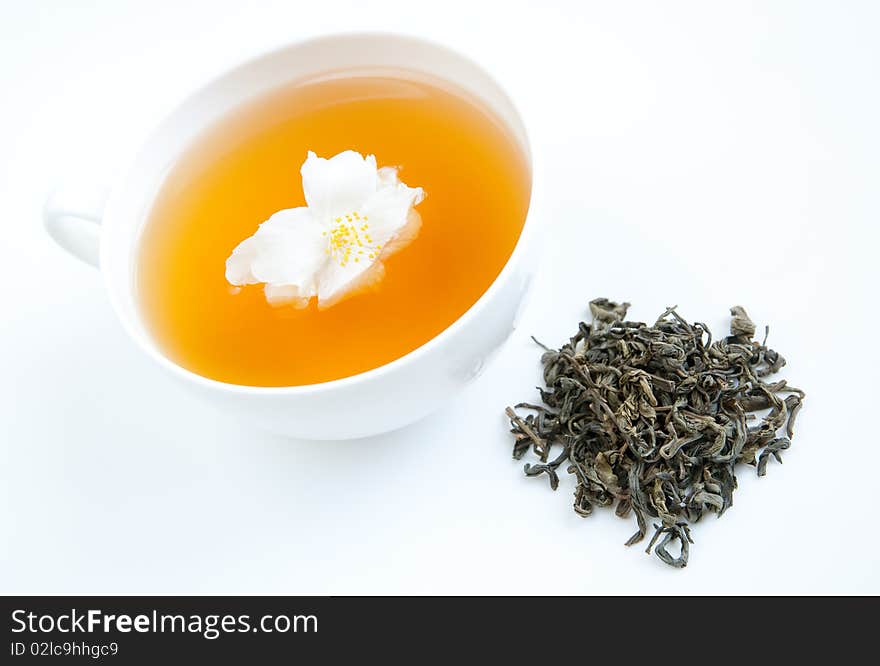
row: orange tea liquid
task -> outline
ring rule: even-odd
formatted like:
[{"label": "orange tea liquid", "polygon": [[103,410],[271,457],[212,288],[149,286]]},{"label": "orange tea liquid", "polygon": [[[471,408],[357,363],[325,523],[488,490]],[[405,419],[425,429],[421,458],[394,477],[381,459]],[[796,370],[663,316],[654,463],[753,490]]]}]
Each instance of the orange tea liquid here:
[{"label": "orange tea liquid", "polygon": [[[463,94],[423,80],[394,76],[325,79],[281,89],[242,107],[200,137],[176,165],[162,187],[141,237],[137,281],[144,321],[165,354],[181,366],[215,380],[252,386],[291,386],[318,383],[353,375],[395,360],[435,337],[469,309],[496,278],[511,254],[524,224],[530,197],[530,172],[524,157],[499,122]],[[409,185],[423,187],[428,197],[417,207],[422,219],[421,233],[411,244],[385,261],[386,275],[376,288],[318,312],[314,299],[307,309],[273,308],[266,301],[261,284],[234,289],[225,280],[225,262],[234,247],[277,210],[305,205],[299,170],[309,150],[327,158],[347,149],[375,155],[379,166],[401,166],[400,178]]]}]

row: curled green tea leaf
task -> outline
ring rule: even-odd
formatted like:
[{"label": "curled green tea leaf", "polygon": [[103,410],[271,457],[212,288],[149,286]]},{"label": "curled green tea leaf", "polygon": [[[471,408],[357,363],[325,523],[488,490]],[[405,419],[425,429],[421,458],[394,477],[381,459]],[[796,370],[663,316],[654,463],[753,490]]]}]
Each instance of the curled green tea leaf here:
[{"label": "curled green tea leaf", "polygon": [[[795,419],[802,406],[805,393],[782,380],[770,383],[763,380],[786,365],[783,356],[754,339],[756,327],[742,306],[731,308],[731,334],[714,342],[706,324],[688,322],[671,306],[651,325],[625,320],[629,304],[618,304],[603,298],[590,302],[592,324],[581,322],[575,335],[557,351],[543,345],[544,387],[538,388],[543,404],[521,403],[507,413],[515,440],[513,454],[519,460],[531,449],[541,462],[525,465],[526,476],[547,475],[554,491],[560,483],[556,468],[568,460],[567,473],[575,478],[574,511],[584,517],[591,515],[594,506],[616,506],[615,513],[622,518],[634,514],[639,529],[625,544],[635,544],[646,538],[648,517],[660,519],[649,547],[663,563],[681,569],[688,563],[691,525],[707,513],[722,514],[732,506],[736,483],[735,466],[744,463],[756,466],[759,477],[765,475],[771,457],[781,463],[781,452],[790,447]],[[676,557],[668,551],[676,540],[682,552]],[[547,462],[553,448],[561,451],[552,462]],[[760,420],[753,413],[767,411]]]}]

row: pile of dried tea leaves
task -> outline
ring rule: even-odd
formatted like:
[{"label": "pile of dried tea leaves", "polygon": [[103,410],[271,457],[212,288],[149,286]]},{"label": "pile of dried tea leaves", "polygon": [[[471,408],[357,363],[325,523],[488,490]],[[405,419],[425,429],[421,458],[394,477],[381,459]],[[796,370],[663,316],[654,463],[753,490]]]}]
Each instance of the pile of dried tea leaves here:
[{"label": "pile of dried tea leaves", "polygon": [[[710,511],[719,515],[731,506],[736,483],[735,467],[739,462],[757,466],[758,476],[764,476],[770,456],[781,462],[780,452],[789,448],[795,419],[805,394],[784,381],[764,381],[786,364],[781,355],[754,339],[755,327],[742,307],[732,307],[731,336],[713,342],[706,324],[687,322],[671,307],[652,326],[624,320],[629,306],[598,298],[590,303],[593,324],[580,323],[578,333],[557,352],[546,347],[542,359],[546,389],[539,389],[544,405],[522,403],[507,411],[515,439],[513,458],[520,459],[531,448],[541,463],[524,465],[527,476],[547,475],[554,491],[558,485],[557,469],[566,462],[566,471],[576,477],[574,510],[583,517],[591,514],[594,506],[615,506],[618,517],[634,514],[639,528],[626,545],[641,542],[647,534],[649,517],[659,519],[647,549],[672,567],[686,567],[691,539],[689,525]],[[675,557],[667,548],[677,540],[681,553]],[[753,412],[770,410],[760,420]]]}]

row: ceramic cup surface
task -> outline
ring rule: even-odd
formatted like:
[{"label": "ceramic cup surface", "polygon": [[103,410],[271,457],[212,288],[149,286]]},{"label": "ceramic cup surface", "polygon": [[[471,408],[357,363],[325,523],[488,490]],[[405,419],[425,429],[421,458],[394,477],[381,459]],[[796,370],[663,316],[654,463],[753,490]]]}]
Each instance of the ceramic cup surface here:
[{"label": "ceramic cup surface", "polygon": [[418,420],[437,409],[475,378],[512,331],[537,262],[534,181],[530,209],[519,242],[500,275],[484,294],[464,315],[431,341],[391,363],[354,376],[320,384],[292,387],[249,387],[218,382],[190,372],[165,357],[150,336],[139,312],[135,287],[135,270],[139,238],[155,197],[172,166],[200,133],[244,102],[276,88],[330,72],[366,69],[404,69],[446,80],[471,94],[492,112],[518,144],[534,175],[534,162],[525,127],[514,105],[496,82],[471,60],[442,46],[411,37],[370,33],[336,35],[295,43],[235,67],[190,96],[162,122],[109,193],[62,188],[49,198],[44,216],[48,232],[68,251],[100,268],[114,310],[137,345],[176,379],[226,412],[270,431],[300,438],[330,440],[363,437],[393,430]]}]

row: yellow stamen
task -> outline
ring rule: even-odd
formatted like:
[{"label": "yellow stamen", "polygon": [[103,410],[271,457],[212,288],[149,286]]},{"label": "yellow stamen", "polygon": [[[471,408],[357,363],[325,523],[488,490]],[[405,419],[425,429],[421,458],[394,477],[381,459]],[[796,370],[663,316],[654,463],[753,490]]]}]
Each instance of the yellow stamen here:
[{"label": "yellow stamen", "polygon": [[376,259],[381,249],[380,245],[374,245],[373,240],[368,232],[369,226],[366,222],[356,226],[352,220],[366,221],[367,216],[361,217],[357,210],[335,219],[336,224],[330,230],[322,232],[322,236],[328,237],[327,255],[332,257],[342,266],[346,266],[351,259],[359,263],[359,255],[366,255],[371,260]]}]

